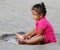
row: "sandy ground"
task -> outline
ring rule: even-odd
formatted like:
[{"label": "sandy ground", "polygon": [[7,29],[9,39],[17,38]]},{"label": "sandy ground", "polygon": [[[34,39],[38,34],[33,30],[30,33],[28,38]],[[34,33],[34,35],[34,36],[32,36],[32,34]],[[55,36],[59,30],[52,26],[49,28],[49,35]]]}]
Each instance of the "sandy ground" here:
[{"label": "sandy ground", "polygon": [[60,45],[58,43],[54,43],[43,45],[20,45],[11,43],[0,41],[1,45],[0,43],[0,50],[29,50],[27,49],[32,50],[60,50]]}]

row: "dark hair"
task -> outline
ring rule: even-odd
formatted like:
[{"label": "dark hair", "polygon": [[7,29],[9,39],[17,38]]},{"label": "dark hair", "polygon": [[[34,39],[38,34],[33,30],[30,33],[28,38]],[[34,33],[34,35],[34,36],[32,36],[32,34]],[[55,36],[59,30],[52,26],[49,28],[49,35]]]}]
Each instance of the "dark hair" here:
[{"label": "dark hair", "polygon": [[35,4],[32,8],[32,10],[35,10],[39,13],[43,14],[44,17],[46,14],[46,10],[45,6],[43,2],[39,3],[41,4]]}]

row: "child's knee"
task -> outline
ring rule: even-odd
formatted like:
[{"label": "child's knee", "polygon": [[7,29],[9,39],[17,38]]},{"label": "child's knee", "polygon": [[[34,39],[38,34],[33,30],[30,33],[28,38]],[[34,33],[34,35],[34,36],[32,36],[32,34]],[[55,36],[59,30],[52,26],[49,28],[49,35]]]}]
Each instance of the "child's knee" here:
[{"label": "child's knee", "polygon": [[45,41],[45,37],[44,36],[40,36],[40,41],[43,42]]}]

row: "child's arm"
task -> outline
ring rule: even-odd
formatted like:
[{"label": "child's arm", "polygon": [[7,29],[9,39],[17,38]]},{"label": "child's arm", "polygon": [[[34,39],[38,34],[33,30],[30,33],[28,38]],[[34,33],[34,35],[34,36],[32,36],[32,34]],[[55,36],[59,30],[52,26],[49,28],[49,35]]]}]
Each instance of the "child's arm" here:
[{"label": "child's arm", "polygon": [[35,28],[30,31],[24,34],[23,37],[32,36],[36,33],[35,30]]},{"label": "child's arm", "polygon": [[39,34],[39,36],[43,34],[44,31],[41,29],[40,29],[37,34],[38,36]]},{"label": "child's arm", "polygon": [[35,36],[38,36],[34,39],[25,40],[25,43],[30,44],[34,44],[39,42],[40,41],[44,41],[44,37],[42,36],[43,32],[43,30],[42,30],[38,32],[39,34]]}]

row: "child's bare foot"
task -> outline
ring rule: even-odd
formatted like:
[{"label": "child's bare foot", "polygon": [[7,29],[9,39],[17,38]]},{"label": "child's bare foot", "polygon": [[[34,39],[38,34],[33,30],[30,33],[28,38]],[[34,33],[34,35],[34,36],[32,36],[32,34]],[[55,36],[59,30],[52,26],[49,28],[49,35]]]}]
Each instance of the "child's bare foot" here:
[{"label": "child's bare foot", "polygon": [[16,42],[19,44],[24,44],[24,39],[16,39]]},{"label": "child's bare foot", "polygon": [[18,39],[24,39],[24,37],[20,34],[17,33],[16,35]]}]

